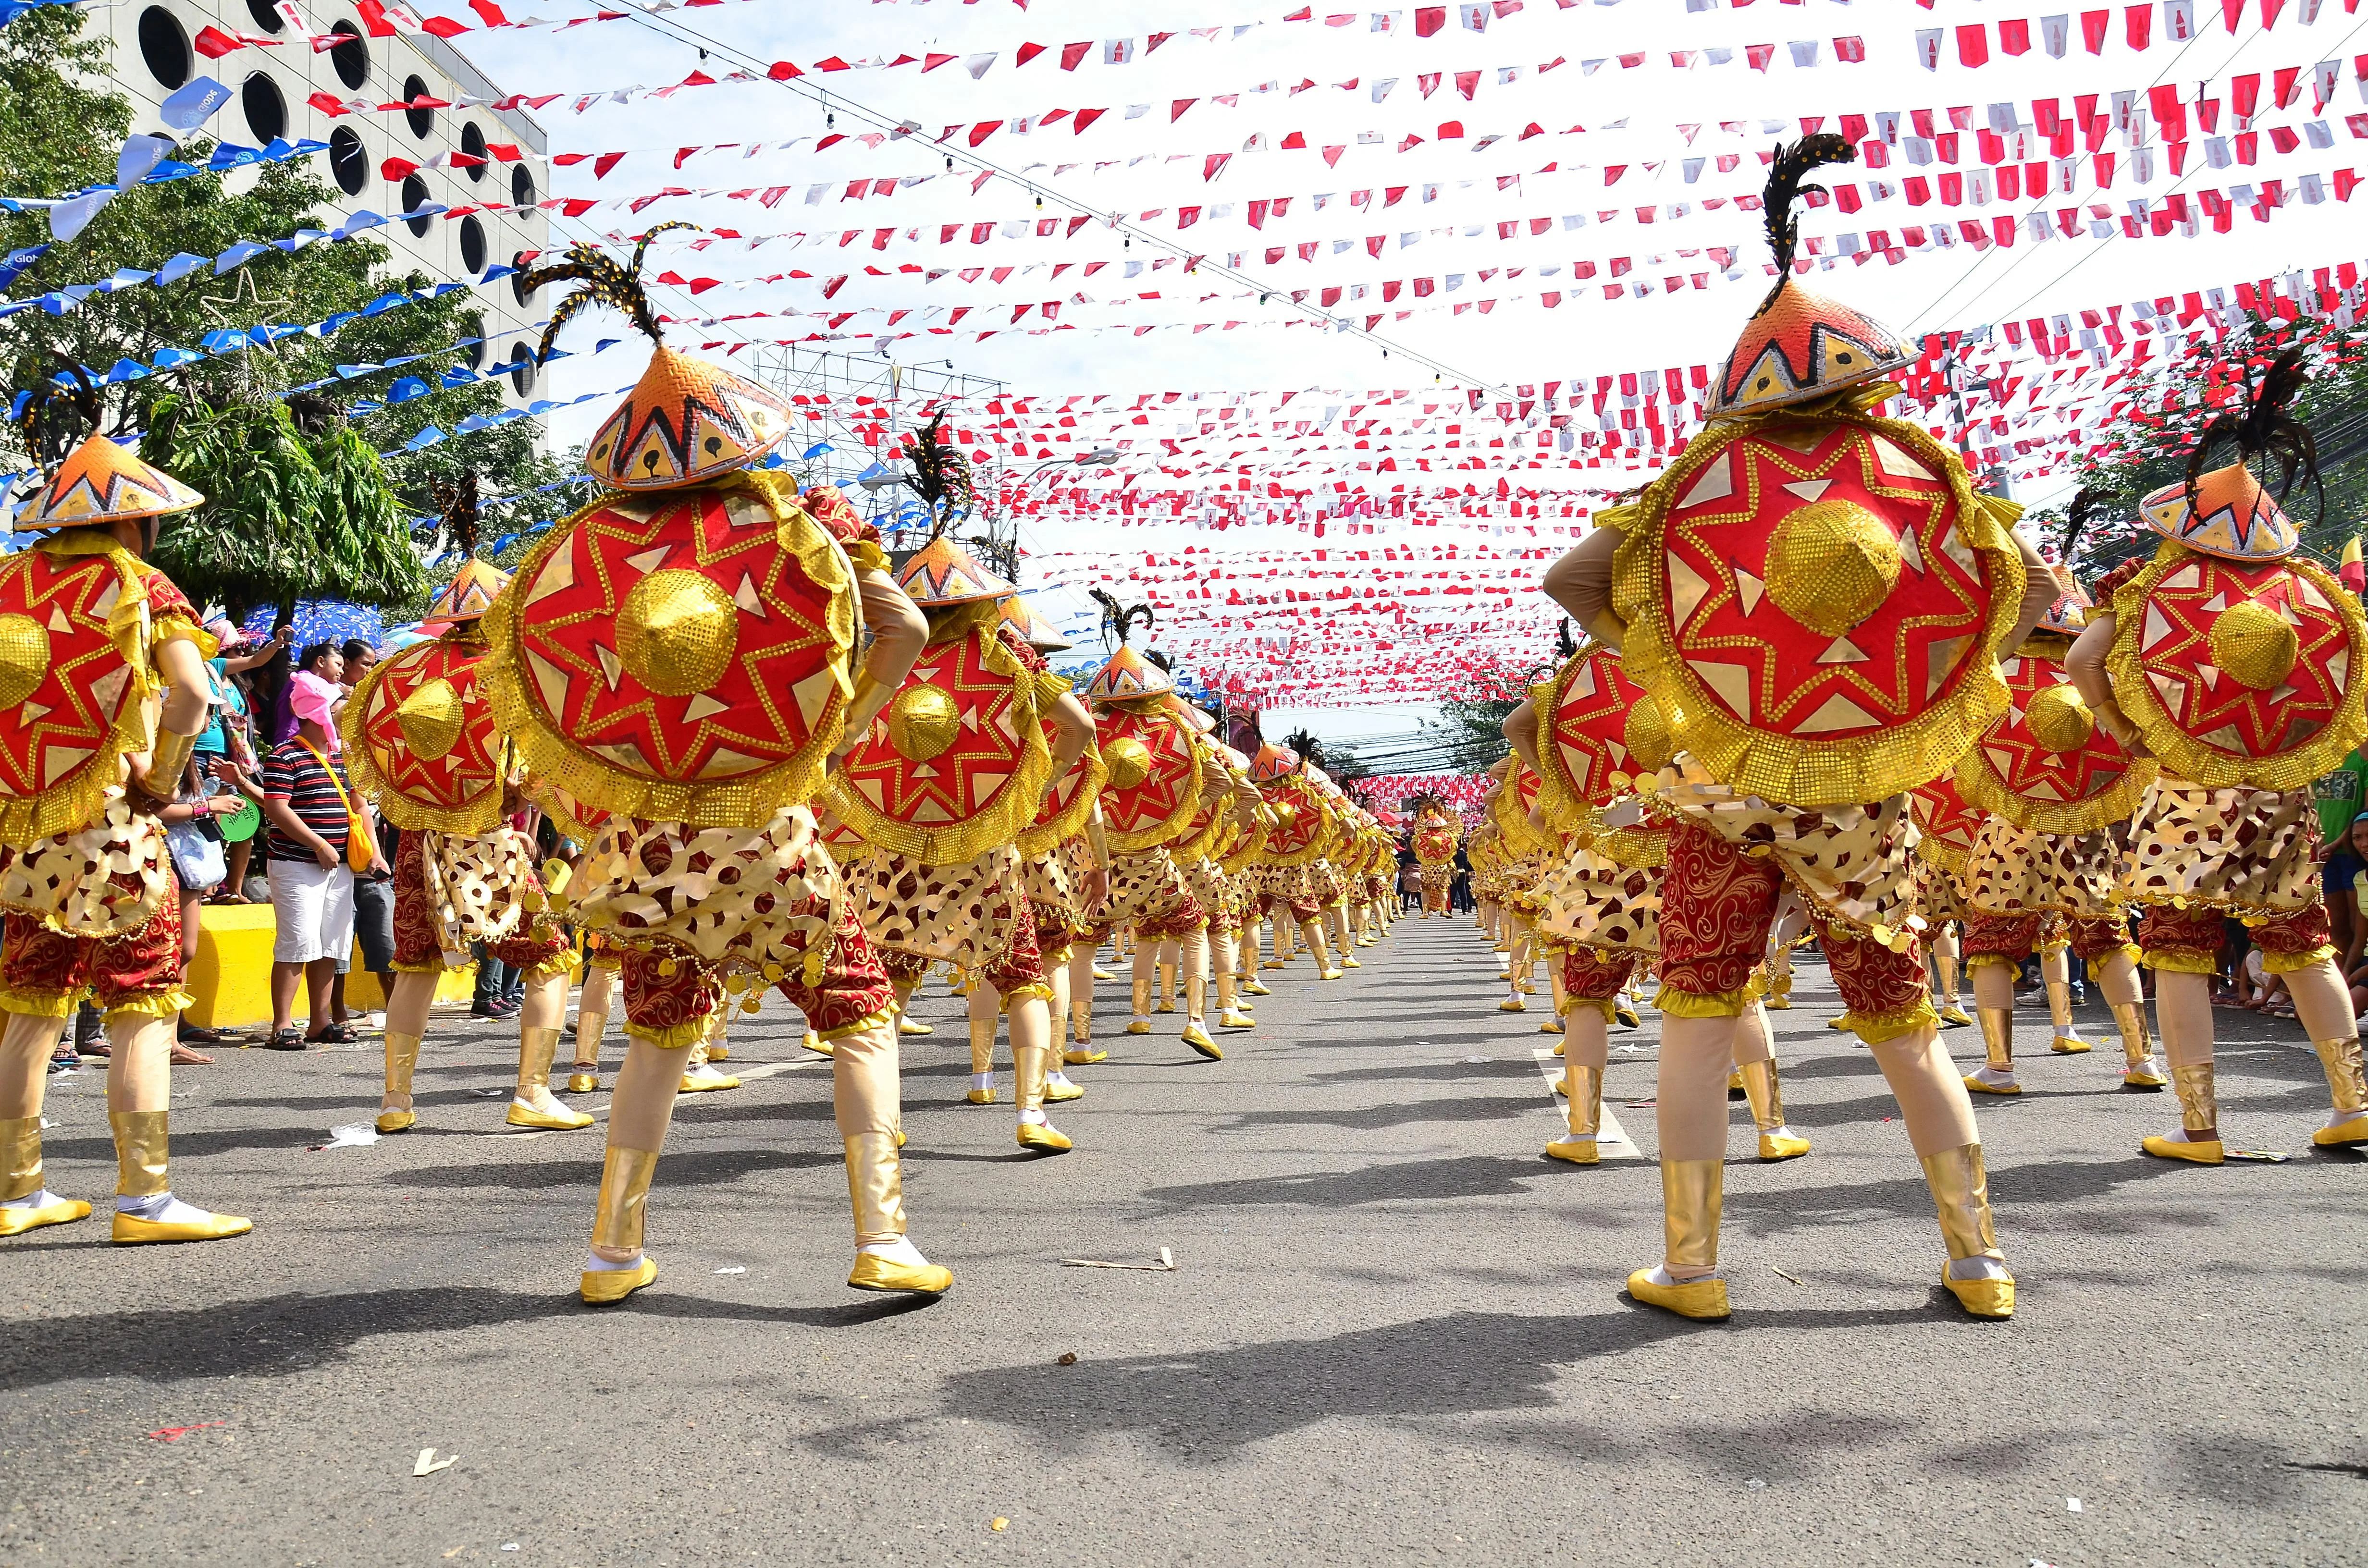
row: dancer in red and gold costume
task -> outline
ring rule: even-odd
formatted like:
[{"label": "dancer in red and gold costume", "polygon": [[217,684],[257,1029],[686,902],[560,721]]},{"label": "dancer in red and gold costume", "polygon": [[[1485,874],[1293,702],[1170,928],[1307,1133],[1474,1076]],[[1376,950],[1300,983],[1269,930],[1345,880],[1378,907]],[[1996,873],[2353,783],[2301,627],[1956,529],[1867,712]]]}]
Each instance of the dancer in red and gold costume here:
[{"label": "dancer in red and gold costume", "polygon": [[999,604],[1018,589],[989,572],[951,539],[940,534],[914,555],[899,575],[899,585],[929,619],[928,647],[878,719],[852,748],[831,783],[829,808],[862,842],[843,866],[851,905],[905,998],[936,960],[972,976],[967,1000],[973,1073],[969,1099],[983,1105],[994,1099],[992,1060],[998,1009],[1009,1016],[1019,1146],[1046,1153],[1065,1153],[1073,1142],[1048,1120],[1042,1106],[1051,1068],[1053,990],[1040,945],[1040,922],[1024,890],[1019,835],[1037,819],[1051,784],[1080,761],[1093,744],[1093,721],[1062,679],[1003,621]]},{"label": "dancer in red and gold costume", "polygon": [[[806,494],[755,466],[790,430],[790,412],[777,395],[666,347],[637,278],[645,235],[629,269],[588,244],[573,247],[565,264],[524,274],[523,287],[582,280],[554,312],[541,348],[585,305],[602,301],[627,313],[655,345],[642,381],[592,436],[586,466],[609,492],[552,530],[529,554],[484,621],[491,653],[486,676],[501,726],[541,783],[607,813],[567,888],[573,919],[619,944],[629,1047],[610,1107],[608,1149],[581,1294],[587,1302],[616,1301],[656,1278],[642,1244],[647,1196],[682,1079],[684,1052],[720,1027],[727,994],[777,983],[833,1048],[834,1098],[854,1210],[856,1257],[848,1283],[857,1289],[937,1293],[952,1281],[907,1240],[899,1164],[898,1050],[892,985],[852,913],[807,802],[843,733],[860,738],[919,653],[927,627],[892,579],[876,535],[834,489]],[[873,641],[855,668],[859,607]]]},{"label": "dancer in red and gold costume", "polygon": [[[104,1013],[110,1048],[107,1103],[120,1171],[111,1239],[119,1244],[204,1240],[248,1232],[249,1220],[204,1211],[174,1197],[168,1181],[169,1054],[184,1007],[180,892],[156,813],[175,794],[209,711],[205,662],[215,647],[181,590],[146,561],[162,518],[201,506],[205,498],[97,432],[100,411],[86,387],[70,404],[95,431],[61,461],[13,526],[44,535],[31,549],[0,557],[0,907],[6,910],[0,971],[0,1237],[87,1217],[90,1203],[53,1195],[43,1185],[41,1113],[50,1055],[80,998],[88,993]],[[37,459],[63,449],[56,432],[70,405],[44,388],[29,405],[25,432]]]},{"label": "dancer in red and gold costume", "polygon": [[1313,869],[1323,855],[1329,826],[1327,810],[1319,789],[1303,775],[1304,760],[1290,748],[1265,742],[1252,760],[1248,776],[1274,819],[1262,832],[1247,881],[1258,914],[1273,919],[1275,967],[1290,961],[1284,936],[1286,915],[1315,959],[1320,981],[1341,979],[1345,971],[1333,962],[1321,925],[1322,905]]},{"label": "dancer in red and gold costume", "polygon": [[1410,844],[1417,859],[1422,899],[1421,918],[1449,915],[1450,891],[1454,872],[1454,857],[1463,835],[1463,824],[1437,797],[1424,794],[1408,803],[1415,813]]},{"label": "dancer in red and gold costume", "polygon": [[1937,983],[1937,1014],[1945,1027],[1962,1027],[1973,1021],[1962,1007],[1959,985],[1960,942],[1958,929],[1974,913],[1964,903],[1961,889],[1975,835],[1985,815],[1965,803],[1952,777],[1944,775],[1909,791],[1911,816],[1919,835],[1915,846],[1918,908],[1925,921],[1924,938]]},{"label": "dancer in red and gold costume", "polygon": [[1963,895],[1969,910],[1964,948],[1986,1049],[1986,1065],[1965,1078],[1976,1094],[2021,1094],[2013,1059],[2014,973],[2034,951],[2040,952],[2056,1054],[2080,1054],[2091,1049],[2072,1026],[2066,950],[2086,963],[2115,1018],[2125,1051],[2124,1085],[2157,1091],[2166,1082],[2152,1054],[2134,948],[2115,888],[2119,849],[2111,828],[2125,820],[2157,771],[2151,758],[2135,757],[2109,733],[2100,730],[2064,666],[2064,658],[2085,626],[2089,600],[2058,567],[2058,598],[2023,645],[2000,664],[2014,705],[1986,732],[1955,769],[1957,787],[1966,801],[1987,812],[1967,857]]},{"label": "dancer in red and gold costume", "polygon": [[[1214,978],[1219,1028],[1234,1030],[1252,1029],[1256,1024],[1239,994],[1236,962],[1248,903],[1237,878],[1225,869],[1221,860],[1236,840],[1257,830],[1255,813],[1260,799],[1247,777],[1250,759],[1203,733],[1202,793],[1193,819],[1172,853],[1208,922],[1208,949]],[[1188,722],[1201,710],[1192,707],[1186,713]]]},{"label": "dancer in red and gold costume", "polygon": [[595,1118],[566,1109],[551,1095],[550,1073],[564,1025],[571,943],[550,916],[532,838],[507,820],[521,809],[483,670],[487,651],[481,620],[508,578],[475,555],[477,497],[473,474],[445,494],[445,524],[464,554],[461,566],[421,625],[433,638],[380,660],[356,686],[339,722],[352,786],[403,833],[394,865],[394,984],[386,1006],[384,1092],[376,1129],[391,1134],[416,1125],[412,1084],[438,980],[446,971],[469,967],[474,944],[523,973],[518,1068],[507,1124],[552,1131],[588,1128]]},{"label": "dancer in red and gold costume", "polygon": [[1201,807],[1205,784],[1202,741],[1192,724],[1178,714],[1172,673],[1126,643],[1133,620],[1150,619],[1144,607],[1118,608],[1115,601],[1103,597],[1106,629],[1115,639],[1115,649],[1086,688],[1108,775],[1101,799],[1105,839],[1110,854],[1109,901],[1096,917],[1113,930],[1133,930],[1131,1035],[1150,1034],[1153,969],[1162,941],[1176,940],[1187,1002],[1182,1041],[1202,1057],[1220,1061],[1224,1053],[1206,1030],[1201,968],[1208,940],[1208,917],[1170,851],[1188,835]]},{"label": "dancer in red and gold costume", "polygon": [[1940,1046],[1917,938],[1907,790],[1946,770],[2008,702],[1993,653],[2018,645],[2055,596],[2024,592],[2036,555],[2011,535],[2015,506],[1975,494],[1957,457],[1913,425],[1873,413],[1912,355],[1888,330],[1793,281],[1793,199],[1815,166],[1855,158],[1848,141],[1824,134],[1777,151],[1764,204],[1780,278],[1719,373],[1709,426],[1634,504],[1600,514],[1598,531],[1548,571],[1545,587],[1588,633],[1622,647],[1627,674],[1657,699],[1676,752],[1649,791],[1671,818],[1660,915],[1662,1038],[1657,1100],[1666,1221],[1665,1262],[1629,1277],[1634,1298],[1691,1318],[1728,1315],[1727,1288],[1715,1270],[1726,1123],[1725,1084],[1748,983],[1786,886],[1808,911],[1852,1020],[1891,1084],[1935,1199],[1949,1256],[1942,1281],[1973,1314],[2009,1316],[2013,1285],[1994,1237],[1978,1134],[1964,1085]]},{"label": "dancer in red and gold costume", "polygon": [[1550,987],[1556,994],[1555,1014],[1559,1017],[1561,976],[1536,929],[1538,883],[1560,858],[1557,837],[1531,823],[1542,780],[1538,771],[1517,755],[1500,761],[1501,775],[1484,803],[1491,834],[1492,898],[1509,937],[1508,995],[1499,1003],[1499,1011],[1525,1012],[1525,995],[1535,993],[1535,971],[1542,959],[1549,964]]},{"label": "dancer in red and gold costume", "polygon": [[[2368,630],[2356,597],[2321,566],[2296,554],[2298,531],[2250,465],[2278,466],[2282,491],[2317,478],[2307,434],[2285,411],[2305,377],[2299,348],[2276,359],[2255,395],[2209,426],[2192,450],[2185,479],[2144,497],[2139,514],[2162,542],[2099,584],[2098,608],[2066,661],[2079,693],[2105,730],[2160,763],[2160,774],[2133,816],[2120,893],[2144,912],[2135,933],[2146,965],[2157,972],[2157,1017],[2182,1121],[2178,1131],[2144,1140],[2146,1153],[2207,1165],[2225,1160],[2216,1101],[2210,985],[2225,919],[2243,918],[2269,971],[2283,976],[2327,1077],[2333,1110],[2312,1138],[2318,1147],[2368,1145],[2368,1093],[2355,1015],[2336,964],[2316,859],[2318,830],[2310,785],[2368,737]],[[2237,461],[2206,472],[2209,456],[2225,440],[2235,443]]]}]

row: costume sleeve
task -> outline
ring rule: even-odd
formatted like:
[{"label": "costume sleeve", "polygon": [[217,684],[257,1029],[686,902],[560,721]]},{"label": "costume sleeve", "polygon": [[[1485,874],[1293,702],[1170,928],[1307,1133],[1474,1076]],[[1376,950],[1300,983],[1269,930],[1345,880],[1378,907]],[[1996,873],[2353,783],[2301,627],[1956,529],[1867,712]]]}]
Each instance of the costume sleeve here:
[{"label": "costume sleeve", "polygon": [[211,660],[221,653],[216,640],[206,631],[197,610],[175,583],[162,574],[150,569],[147,573],[146,592],[150,618],[152,647],[176,640],[189,640],[197,645],[201,659]]},{"label": "costume sleeve", "polygon": [[863,520],[839,488],[825,483],[803,491],[801,500],[808,511],[839,543],[858,570],[889,571],[890,564],[877,527]]},{"label": "costume sleeve", "polygon": [[2098,610],[2103,613],[2116,613],[2113,602],[2115,596],[2151,563],[2152,558],[2149,553],[2142,552],[2117,566],[2097,584],[2093,591],[2093,599]]}]

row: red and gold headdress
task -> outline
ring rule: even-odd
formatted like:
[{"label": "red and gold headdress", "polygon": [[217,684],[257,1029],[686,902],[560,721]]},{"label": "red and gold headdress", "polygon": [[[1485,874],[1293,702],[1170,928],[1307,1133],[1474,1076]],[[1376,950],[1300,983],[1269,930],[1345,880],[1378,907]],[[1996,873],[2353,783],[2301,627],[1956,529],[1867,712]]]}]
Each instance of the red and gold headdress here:
[{"label": "red and gold headdress", "polygon": [[898,574],[896,581],[916,606],[926,608],[941,608],[1016,596],[1018,588],[985,567],[950,537],[939,534],[915,553]]}]

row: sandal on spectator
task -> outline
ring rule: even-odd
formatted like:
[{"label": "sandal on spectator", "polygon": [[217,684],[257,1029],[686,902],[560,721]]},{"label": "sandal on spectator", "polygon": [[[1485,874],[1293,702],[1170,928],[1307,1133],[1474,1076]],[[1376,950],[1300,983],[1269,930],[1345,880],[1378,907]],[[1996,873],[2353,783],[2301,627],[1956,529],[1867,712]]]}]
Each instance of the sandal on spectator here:
[{"label": "sandal on spectator", "polygon": [[298,1029],[292,1027],[275,1030],[266,1042],[266,1048],[269,1050],[301,1051],[308,1050],[308,1043],[304,1037]]},{"label": "sandal on spectator", "polygon": [[324,1028],[318,1034],[306,1037],[308,1043],[329,1044],[343,1044],[357,1043],[359,1037],[347,1024],[334,1023]]}]

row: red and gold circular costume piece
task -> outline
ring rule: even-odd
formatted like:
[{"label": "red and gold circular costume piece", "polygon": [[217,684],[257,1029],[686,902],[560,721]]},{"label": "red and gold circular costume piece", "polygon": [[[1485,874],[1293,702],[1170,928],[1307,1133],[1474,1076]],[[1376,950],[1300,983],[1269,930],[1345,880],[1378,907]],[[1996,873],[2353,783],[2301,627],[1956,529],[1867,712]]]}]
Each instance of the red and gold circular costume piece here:
[{"label": "red and gold circular costume piece", "polygon": [[829,788],[832,806],[869,843],[933,866],[958,864],[1014,843],[1033,818],[1052,769],[1052,756],[1039,709],[1036,674],[1011,653],[990,620],[984,630],[950,637],[925,648],[905,682],[842,763]]},{"label": "red and gold circular costume piece", "polygon": [[[1047,791],[1042,805],[1032,824],[1019,835],[1019,846],[1023,856],[1037,857],[1051,853],[1060,844],[1082,832],[1108,778],[1108,770],[1098,747],[1089,744],[1081,756]],[[1050,743],[1050,720],[1044,721]]]},{"label": "red and gold circular costume piece", "polygon": [[1603,516],[1625,533],[1614,568],[1615,609],[1629,625],[1623,656],[1632,679],[1657,695],[1674,743],[1725,784],[1769,800],[1810,807],[1875,801],[1939,775],[1962,755],[1964,737],[2002,713],[2008,701],[1990,651],[2014,624],[2023,581],[2020,556],[2004,525],[2014,510],[1974,493],[1954,457],[1913,426],[1844,410],[1718,426],[1695,441],[1635,505]]},{"label": "red and gold circular costume piece", "polygon": [[612,494],[586,508],[531,551],[484,620],[492,657],[487,677],[501,724],[535,773],[598,808],[647,820],[753,826],[810,793],[842,728],[857,612],[849,561],[784,483],[750,472],[678,494]]},{"label": "red and gold circular costume piece", "polygon": [[26,848],[52,835],[81,828],[98,815],[107,790],[123,781],[122,756],[150,744],[143,702],[154,688],[149,671],[147,572],[130,553],[111,545],[102,551],[68,556],[40,548],[0,557],[0,710],[11,721],[0,730],[0,841]]},{"label": "red and gold circular costume piece", "polygon": [[1918,857],[1959,876],[1966,869],[1967,858],[1984,814],[1965,801],[1953,778],[1944,774],[1908,791],[1912,817],[1921,835],[1916,846]]},{"label": "red and gold circular costume piece", "polygon": [[500,733],[483,678],[486,650],[481,642],[455,638],[414,644],[379,662],[357,686],[339,722],[351,782],[400,828],[461,835],[481,834],[499,820],[504,792]]},{"label": "red and gold circular costume piece", "polygon": [[2060,657],[2029,650],[1999,662],[2012,704],[2008,713],[1991,725],[1959,765],[1954,778],[1964,801],[2028,830],[2056,834],[2081,834],[2127,818],[2159,769],[2154,759],[2134,757],[2089,711]]},{"label": "red and gold circular costume piece", "polygon": [[1427,810],[1417,817],[1413,830],[1411,846],[1419,863],[1427,867],[1443,867],[1452,862],[1462,836],[1462,824],[1457,819],[1441,812]]},{"label": "red and gold circular costume piece", "polygon": [[1627,741],[1631,712],[1652,699],[1627,674],[1618,652],[1593,643],[1580,648],[1534,695],[1541,728],[1539,753],[1543,795],[1551,811],[1563,817],[1575,817],[1590,806],[1600,806],[1633,782],[1639,765],[1630,755]]},{"label": "red and gold circular costume piece", "polygon": [[1262,861],[1272,866],[1309,865],[1323,857],[1329,835],[1330,814],[1315,786],[1296,773],[1260,786],[1262,796],[1280,820],[1265,831]]},{"label": "red and gold circular costume piece", "polygon": [[1505,785],[1497,792],[1490,810],[1492,817],[1508,851],[1516,858],[1551,855],[1560,847],[1553,835],[1531,824],[1529,813],[1538,801],[1543,784],[1541,775],[1522,763],[1517,756],[1510,758],[1513,769]]},{"label": "red and gold circular costume piece", "polygon": [[2305,559],[2232,560],[2165,544],[2153,562],[2115,596],[2116,626],[2108,665],[2117,699],[2169,774],[2207,787],[2297,790],[2332,769],[2368,733],[2367,628],[2356,597],[2323,569]]},{"label": "red and gold circular costume piece", "polygon": [[1133,854],[1168,844],[1189,826],[1201,801],[1200,767],[1193,738],[1183,724],[1163,710],[1139,711],[1112,704],[1097,712],[1097,744],[1109,773],[1100,798],[1107,842],[1113,853]]}]

